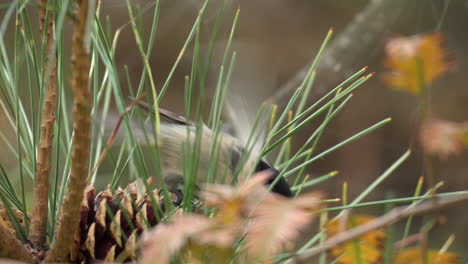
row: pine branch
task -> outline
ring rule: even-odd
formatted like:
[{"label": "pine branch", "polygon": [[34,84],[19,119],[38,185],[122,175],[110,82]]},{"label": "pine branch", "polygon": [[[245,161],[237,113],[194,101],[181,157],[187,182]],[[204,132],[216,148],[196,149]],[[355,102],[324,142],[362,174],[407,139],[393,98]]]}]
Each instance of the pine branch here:
[{"label": "pine branch", "polygon": [[68,180],[67,189],[61,209],[55,234],[55,238],[50,250],[46,258],[46,262],[66,262],[73,244],[74,237],[78,229],[80,210],[80,205],[86,184],[86,180],[89,167],[89,159],[91,139],[91,133],[90,128],[91,120],[90,116],[92,101],[89,84],[89,72],[90,68],[89,55],[85,45],[85,36],[87,32],[87,23],[89,4],[88,0],[77,0],[77,12],[72,43],[72,78],[71,85],[74,95],[73,124],[74,134],[71,158],[71,174]]},{"label": "pine branch", "polygon": [[298,254],[286,263],[291,264],[295,264],[310,263],[312,258],[342,243],[363,235],[370,231],[375,230],[394,223],[402,219],[412,216],[424,214],[439,210],[459,203],[468,201],[468,193],[443,197],[436,197],[413,206],[402,206],[395,208],[381,217],[362,225],[339,234],[331,238],[321,245]]},{"label": "pine branch", "polygon": [[[51,13],[47,14],[45,7],[49,2],[46,0],[40,0],[39,17],[40,31],[42,39],[42,43],[46,43],[46,57],[43,69],[44,75],[43,82],[46,88],[46,92],[43,107],[43,111],[37,163],[35,192],[34,196],[32,220],[30,226],[29,239],[35,247],[40,247],[44,245],[46,238],[46,233],[48,206],[49,180],[49,176],[51,168],[51,157],[54,133],[53,133],[56,115],[56,105],[57,89],[56,82],[57,78],[56,71],[56,55],[52,54],[54,19]],[[44,27],[48,19],[48,27]]]},{"label": "pine branch", "polygon": [[8,230],[1,224],[0,225],[0,258],[5,258],[10,259],[17,260],[30,263],[33,262],[33,257],[20,241]]}]

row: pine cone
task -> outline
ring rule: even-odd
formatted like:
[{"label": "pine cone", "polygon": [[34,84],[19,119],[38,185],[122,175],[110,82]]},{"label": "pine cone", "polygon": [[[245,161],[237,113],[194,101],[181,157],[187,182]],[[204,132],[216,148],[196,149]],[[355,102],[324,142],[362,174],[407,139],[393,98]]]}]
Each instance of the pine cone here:
[{"label": "pine cone", "polygon": [[144,188],[139,194],[137,187],[137,183],[133,182],[124,189],[119,187],[113,194],[109,187],[106,190],[96,194],[93,186],[88,186],[84,193],[81,209],[80,224],[79,232],[75,235],[75,248],[71,250],[71,260],[75,262],[88,263],[100,260],[108,262],[112,262],[116,260],[120,262],[132,260],[136,259],[136,242],[139,235],[145,230],[156,225],[161,214],[158,217],[154,214],[160,212],[165,209],[160,206],[154,209],[150,195],[153,197],[155,202],[161,205],[161,200],[156,189],[148,194]]}]

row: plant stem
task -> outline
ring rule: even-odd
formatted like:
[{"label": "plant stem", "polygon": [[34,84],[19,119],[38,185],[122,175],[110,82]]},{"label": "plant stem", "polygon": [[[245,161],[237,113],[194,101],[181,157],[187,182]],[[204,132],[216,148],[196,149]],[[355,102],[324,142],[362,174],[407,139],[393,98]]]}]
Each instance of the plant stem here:
[{"label": "plant stem", "polygon": [[72,78],[71,85],[74,96],[73,123],[74,135],[71,158],[71,173],[67,185],[67,189],[61,209],[58,224],[56,228],[55,237],[50,250],[46,258],[46,262],[66,262],[73,244],[74,236],[78,230],[80,210],[80,206],[86,182],[89,166],[89,161],[91,137],[90,125],[91,121],[90,114],[92,102],[89,86],[89,72],[90,68],[89,53],[85,45],[85,36],[87,33],[87,24],[89,0],[77,0],[78,7],[77,12],[73,35],[71,57],[72,69]]},{"label": "plant stem", "polygon": [[[419,98],[420,98],[421,109],[420,116],[420,120],[421,126],[428,122],[431,118],[431,114],[429,106],[430,102],[428,87],[426,80],[424,69],[424,62],[422,58],[418,56],[415,60],[417,70],[419,89],[421,94]],[[428,153],[423,149],[423,157],[424,171],[425,175],[428,180],[428,189],[433,188],[436,182],[436,179],[434,175],[433,164],[432,159]]]},{"label": "plant stem", "polygon": [[[46,87],[46,95],[43,106],[43,113],[38,154],[36,175],[35,178],[36,183],[33,206],[33,211],[29,238],[33,245],[37,247],[42,246],[45,242],[46,238],[46,234],[48,206],[49,180],[49,176],[51,168],[51,157],[54,133],[53,133],[56,116],[57,89],[56,82],[57,78],[56,71],[56,59],[54,54],[51,54],[53,42],[53,28],[54,24],[53,17],[45,8],[47,4],[48,0],[40,0],[39,14],[40,30],[42,38],[42,43],[46,45],[46,50],[43,71],[44,72],[43,83]],[[48,21],[48,27],[45,26]]]}]

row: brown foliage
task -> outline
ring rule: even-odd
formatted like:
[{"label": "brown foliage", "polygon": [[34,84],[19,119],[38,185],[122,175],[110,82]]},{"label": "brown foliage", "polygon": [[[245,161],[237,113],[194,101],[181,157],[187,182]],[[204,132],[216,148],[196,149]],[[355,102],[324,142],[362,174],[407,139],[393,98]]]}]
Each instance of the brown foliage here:
[{"label": "brown foliage", "polygon": [[435,120],[430,120],[423,125],[420,136],[422,145],[426,153],[439,156],[441,158],[446,159],[448,156],[461,154],[463,148],[468,148],[468,122],[459,123],[443,120],[433,119]]},{"label": "brown foliage", "polygon": [[[385,233],[380,230],[373,230],[369,232],[345,243],[334,247],[330,250],[331,257],[340,259],[336,263],[345,264],[350,264],[357,263],[358,258],[362,259],[367,264],[378,263],[381,261],[382,257],[383,242],[385,241],[386,237]],[[344,217],[330,221],[326,226],[328,236],[334,236],[350,228],[354,228],[369,222],[370,221],[376,219],[372,216],[361,215]]]},{"label": "brown foliage", "polygon": [[[141,262],[158,264],[169,263],[172,257],[176,256],[192,263],[224,263],[232,260],[244,263],[270,263],[275,255],[279,253],[286,246],[290,245],[300,232],[315,217],[309,210],[316,209],[321,205],[321,195],[313,193],[294,199],[287,199],[269,192],[264,186],[264,182],[269,178],[271,172],[260,172],[236,188],[228,186],[216,185],[208,186],[204,195],[205,205],[214,207],[215,211],[211,217],[195,214],[180,213],[175,215],[170,223],[159,225],[145,234],[142,240],[142,249]],[[244,238],[245,242],[239,251],[235,245]]]}]

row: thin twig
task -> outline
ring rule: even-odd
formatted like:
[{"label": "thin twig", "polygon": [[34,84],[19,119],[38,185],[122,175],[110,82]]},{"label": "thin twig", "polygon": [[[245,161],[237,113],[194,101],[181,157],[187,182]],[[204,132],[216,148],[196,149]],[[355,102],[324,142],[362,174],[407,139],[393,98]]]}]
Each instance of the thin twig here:
[{"label": "thin twig", "polygon": [[393,244],[393,248],[397,250],[406,247],[411,244],[421,241],[422,237],[422,235],[421,233],[417,233],[412,235],[411,235],[404,239],[396,242]]},{"label": "thin twig", "polygon": [[[53,43],[53,33],[54,21],[51,12],[46,16],[45,6],[47,5],[47,0],[40,0],[39,16],[40,32],[42,37],[46,34],[45,38],[42,39],[42,43],[46,45],[46,57],[43,69],[44,75],[44,82],[46,89],[45,99],[44,101],[37,163],[35,192],[34,196],[32,220],[30,226],[29,239],[35,247],[40,247],[44,245],[46,238],[46,234],[48,206],[49,180],[49,176],[51,168],[51,157],[54,133],[54,125],[56,117],[56,102],[57,92],[56,81],[57,77],[56,72],[56,58],[54,54],[51,55]],[[48,18],[48,25],[46,29],[45,24]]]},{"label": "thin twig", "polygon": [[72,78],[71,85],[74,95],[73,124],[74,134],[71,157],[71,174],[68,180],[67,189],[60,212],[58,223],[56,229],[54,241],[46,258],[46,262],[66,262],[73,244],[73,240],[78,228],[79,223],[80,207],[85,186],[89,167],[91,136],[90,128],[91,122],[90,112],[91,114],[92,96],[90,95],[89,78],[90,65],[89,58],[89,53],[86,47],[85,38],[87,31],[87,25],[89,6],[88,0],[77,0],[77,12],[73,35],[71,56],[72,66]]},{"label": "thin twig", "polygon": [[454,205],[458,203],[468,201],[468,194],[461,194],[457,195],[441,197],[436,197],[433,199],[422,202],[418,205],[402,206],[395,208],[386,214],[367,223],[339,234],[331,238],[321,245],[298,254],[286,263],[293,264],[310,263],[311,259],[319,254],[328,250],[342,243],[363,235],[373,230],[378,229],[396,222],[400,220],[411,216],[424,214],[439,210],[446,207]]},{"label": "thin twig", "polygon": [[[334,38],[327,47],[319,63],[317,70],[317,79],[314,90],[315,96],[318,96],[337,83],[338,81],[352,73],[357,69],[366,66],[360,64],[368,64],[364,59],[370,59],[369,54],[376,46],[397,24],[395,22],[399,17],[406,4],[404,0],[372,0],[362,11],[358,13],[345,29]],[[296,75],[281,86],[267,101],[278,104],[283,103],[281,99],[293,92],[303,81],[308,71],[309,65],[306,65],[296,73]],[[314,101],[314,98],[309,99]]]},{"label": "thin twig", "polygon": [[33,257],[30,253],[18,239],[8,230],[1,224],[0,225],[0,258],[6,258],[30,263],[33,262]]}]

